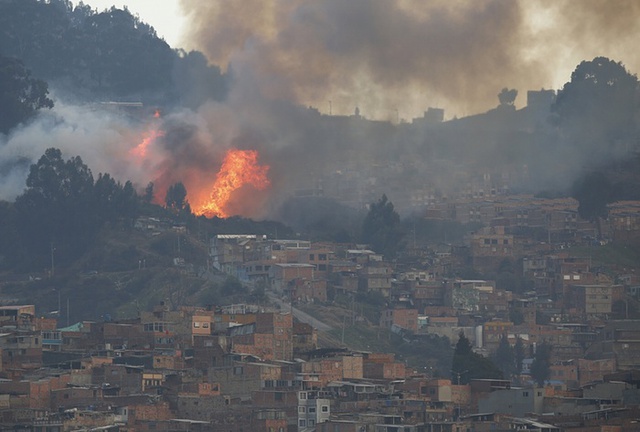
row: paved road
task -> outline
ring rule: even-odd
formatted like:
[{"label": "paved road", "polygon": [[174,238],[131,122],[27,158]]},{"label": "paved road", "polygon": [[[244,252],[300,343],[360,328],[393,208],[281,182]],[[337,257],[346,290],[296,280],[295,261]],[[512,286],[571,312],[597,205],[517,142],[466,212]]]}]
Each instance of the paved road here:
[{"label": "paved road", "polygon": [[293,315],[300,321],[306,323],[310,325],[319,331],[326,332],[332,330],[332,327],[304,312],[294,307],[292,308],[290,304],[282,301],[282,300],[272,293],[268,292],[268,295],[271,301],[280,306],[281,311],[285,311],[292,310]]}]

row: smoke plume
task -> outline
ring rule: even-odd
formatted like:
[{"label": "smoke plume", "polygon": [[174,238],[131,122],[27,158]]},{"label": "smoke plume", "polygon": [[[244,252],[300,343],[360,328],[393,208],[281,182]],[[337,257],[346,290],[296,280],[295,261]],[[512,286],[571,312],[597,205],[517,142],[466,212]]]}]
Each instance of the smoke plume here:
[{"label": "smoke plume", "polygon": [[[155,183],[156,201],[161,202],[168,187],[179,181],[185,185],[189,198],[209,194],[227,149],[258,150],[261,165],[269,165],[270,190],[240,190],[232,205],[234,213],[258,218],[276,214],[281,203],[297,189],[324,190],[327,196],[341,195],[347,205],[374,201],[385,191],[393,201],[413,190],[423,194],[442,193],[469,182],[470,176],[487,174],[487,168],[501,164],[515,176],[529,175],[521,162],[528,159],[532,174],[552,180],[541,170],[554,165],[531,136],[506,128],[498,134],[476,130],[472,122],[448,122],[438,129],[419,130],[397,126],[399,119],[419,117],[428,106],[445,107],[447,118],[483,112],[498,105],[497,95],[503,87],[519,89],[522,96],[528,89],[560,88],[578,63],[602,54],[624,63],[631,72],[640,69],[640,57],[634,43],[640,35],[639,3],[635,1],[559,0],[473,0],[453,2],[448,0],[242,0],[181,0],[190,21],[189,43],[206,54],[210,62],[225,69],[233,79],[226,100],[167,112],[158,120],[150,114],[136,119],[95,106],[76,106],[56,100],[56,107],[0,139],[0,199],[11,200],[23,191],[29,167],[50,147],[59,147],[67,158],[79,154],[94,173],[109,173],[121,181],[131,180],[141,192],[149,181]],[[572,176],[585,160],[567,155],[574,165],[555,168]],[[207,95],[206,82],[200,90],[192,80],[184,80],[191,96]],[[357,106],[365,118],[392,122],[367,122],[360,116],[350,116]],[[150,135],[146,152],[133,152]],[[493,124],[509,124],[508,117],[497,117]],[[522,97],[515,104],[525,104]]]},{"label": "smoke plume", "polygon": [[411,118],[419,115],[428,106],[439,106],[458,116],[476,113],[495,106],[497,93],[505,86],[521,90],[561,87],[579,61],[603,55],[622,61],[632,70],[638,70],[640,63],[635,44],[640,34],[639,3],[632,0],[601,2],[597,0],[525,0],[515,1],[493,0],[429,0],[350,0],[248,0],[243,2],[182,0],[183,8],[191,19],[189,43],[205,52],[211,61],[255,80],[253,84],[264,96],[314,106],[325,112],[351,114],[357,105],[366,117],[380,119]]}]

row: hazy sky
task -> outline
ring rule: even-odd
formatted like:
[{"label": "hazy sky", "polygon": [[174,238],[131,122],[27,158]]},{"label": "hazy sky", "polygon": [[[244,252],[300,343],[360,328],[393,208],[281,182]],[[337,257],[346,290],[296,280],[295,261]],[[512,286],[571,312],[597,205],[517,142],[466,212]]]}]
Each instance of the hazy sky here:
[{"label": "hazy sky", "polygon": [[[139,15],[142,20],[154,27],[159,36],[165,39],[169,45],[175,48],[182,48],[181,37],[185,22],[182,10],[179,5],[179,0],[83,0],[84,3],[99,11],[115,6],[122,9],[125,4],[134,15]],[[80,1],[73,1],[74,5]]]}]

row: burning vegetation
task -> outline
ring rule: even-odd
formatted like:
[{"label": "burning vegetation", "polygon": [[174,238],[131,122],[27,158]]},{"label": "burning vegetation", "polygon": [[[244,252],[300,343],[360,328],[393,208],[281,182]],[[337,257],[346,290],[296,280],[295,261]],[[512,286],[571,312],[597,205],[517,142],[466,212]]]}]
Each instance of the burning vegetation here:
[{"label": "burning vegetation", "polygon": [[270,181],[267,175],[270,166],[258,164],[258,152],[254,150],[245,150],[229,149],[226,154],[222,165],[217,174],[208,200],[193,207],[195,214],[210,217],[226,217],[230,215],[227,209],[227,204],[232,200],[234,192],[247,185],[251,186],[259,190],[263,190],[270,186]]}]

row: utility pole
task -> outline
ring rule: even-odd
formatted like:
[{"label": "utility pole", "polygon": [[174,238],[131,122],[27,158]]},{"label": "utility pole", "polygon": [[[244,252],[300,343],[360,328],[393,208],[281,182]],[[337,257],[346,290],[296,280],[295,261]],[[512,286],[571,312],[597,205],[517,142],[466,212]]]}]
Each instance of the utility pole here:
[{"label": "utility pole", "polygon": [[452,373],[456,375],[457,375],[457,385],[460,385],[461,374],[462,375],[466,373],[470,371],[469,370],[461,371],[463,372],[458,372],[451,370]]}]

